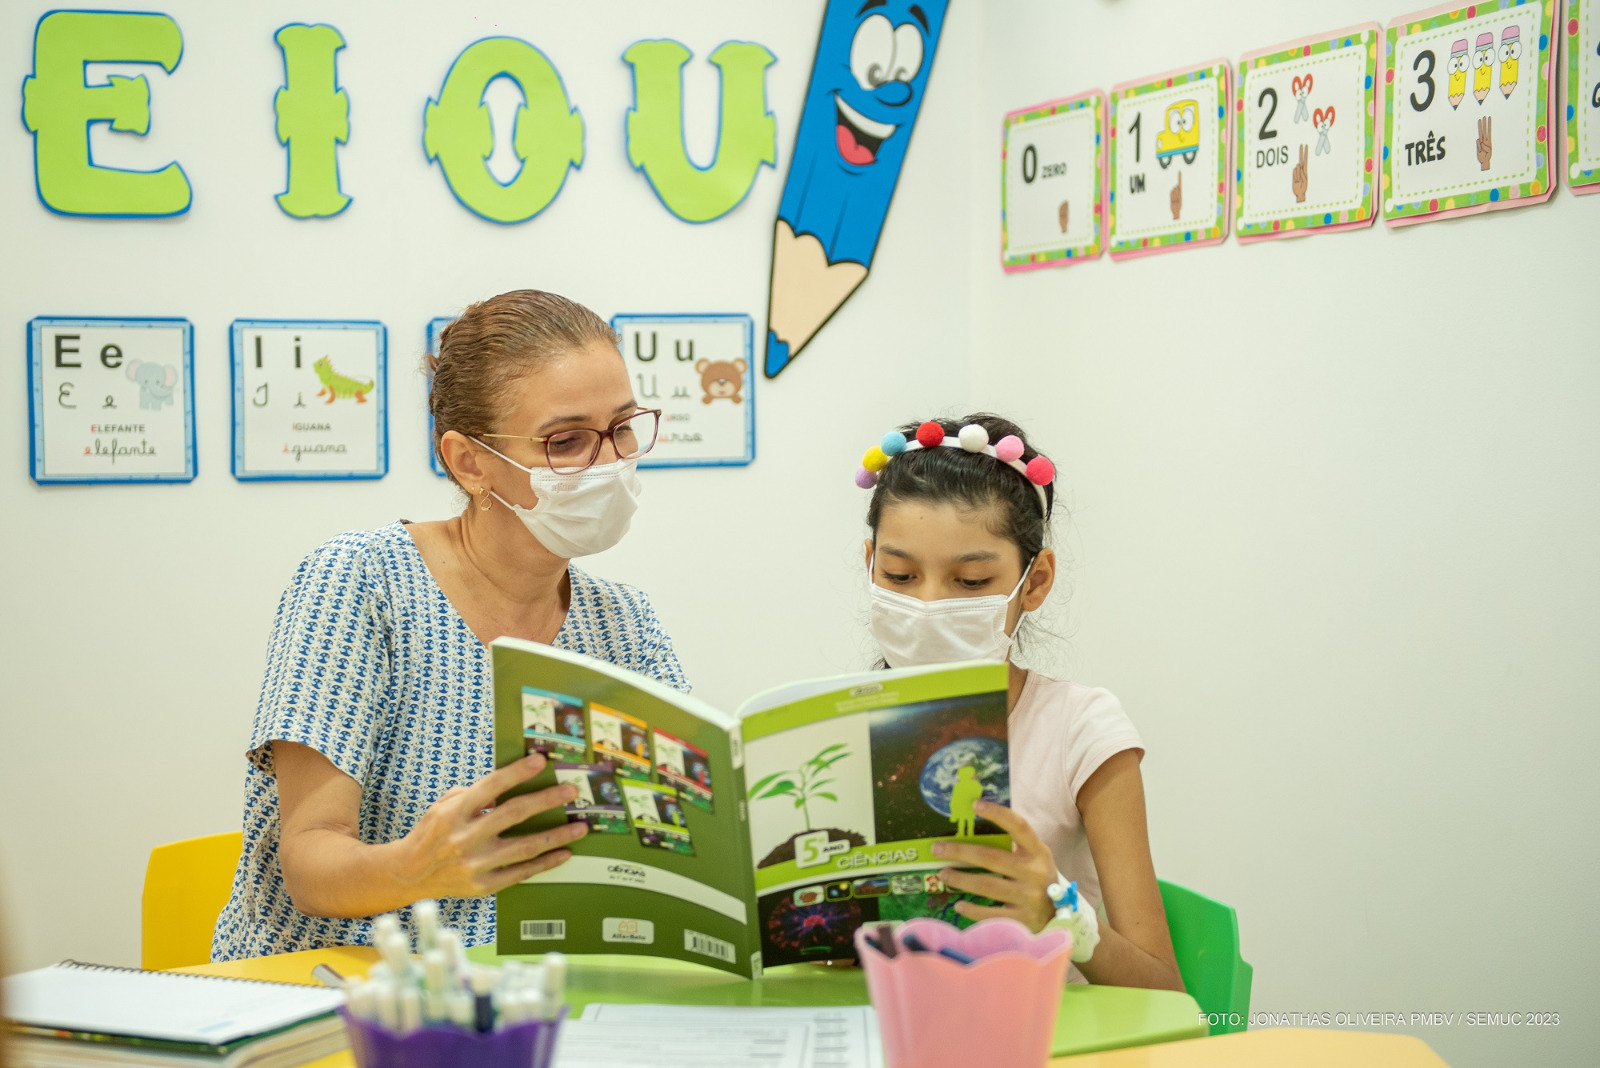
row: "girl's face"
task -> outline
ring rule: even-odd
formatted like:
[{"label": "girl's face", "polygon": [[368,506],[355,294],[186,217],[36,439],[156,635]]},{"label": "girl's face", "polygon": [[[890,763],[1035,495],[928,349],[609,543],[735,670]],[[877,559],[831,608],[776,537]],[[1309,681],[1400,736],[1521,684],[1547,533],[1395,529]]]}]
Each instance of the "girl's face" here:
[{"label": "girl's face", "polygon": [[[998,504],[980,510],[965,509],[948,502],[898,501],[883,506],[875,539],[869,537],[865,544],[866,562],[874,584],[924,601],[1010,594],[1021,579],[1027,562],[1017,544],[992,532],[991,526],[999,526]],[[1008,609],[1006,631],[1011,634],[1022,612],[1039,608],[1053,584],[1055,563],[1053,550],[1043,548],[1028,573],[1028,581]]]}]

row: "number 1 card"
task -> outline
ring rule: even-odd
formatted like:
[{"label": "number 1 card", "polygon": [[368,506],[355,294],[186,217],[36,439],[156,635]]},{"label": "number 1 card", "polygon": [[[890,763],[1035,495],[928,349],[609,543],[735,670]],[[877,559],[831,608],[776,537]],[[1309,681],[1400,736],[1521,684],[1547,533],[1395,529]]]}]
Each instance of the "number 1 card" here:
[{"label": "number 1 card", "polygon": [[1381,29],[1375,22],[1246,54],[1239,63],[1236,115],[1236,232],[1241,243],[1370,226],[1376,216],[1377,60]]},{"label": "number 1 card", "polygon": [[1435,8],[1392,21],[1387,25],[1385,45],[1386,132],[1384,137],[1383,214],[1386,225],[1397,226],[1545,201],[1550,196],[1555,175],[1549,158],[1555,66],[1551,38],[1556,1],[1492,0],[1473,6]]},{"label": "number 1 card", "polygon": [[1111,258],[1124,259],[1220,242],[1227,237],[1231,199],[1228,194],[1231,109],[1229,63],[1221,58],[1206,65],[1114,86],[1110,95],[1110,170],[1108,182]]},{"label": "number 1 card", "polygon": [[1016,272],[1083,261],[1097,257],[1104,248],[1105,93],[1099,90],[1014,111],[1005,115],[1002,145],[1002,266],[1006,272]]},{"label": "number 1 card", "polygon": [[1564,52],[1565,77],[1566,169],[1569,187],[1574,194],[1600,192],[1600,0],[1570,0],[1566,24],[1567,42]]}]

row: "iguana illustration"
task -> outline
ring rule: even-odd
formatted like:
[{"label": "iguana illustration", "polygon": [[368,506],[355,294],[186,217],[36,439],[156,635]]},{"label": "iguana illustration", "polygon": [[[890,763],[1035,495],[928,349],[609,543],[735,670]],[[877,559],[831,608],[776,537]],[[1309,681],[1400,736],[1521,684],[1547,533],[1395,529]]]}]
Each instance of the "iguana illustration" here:
[{"label": "iguana illustration", "polygon": [[375,388],[375,380],[370,380],[364,383],[354,379],[340,375],[333,370],[329,356],[323,356],[314,362],[314,369],[324,388],[318,391],[317,396],[327,396],[327,404],[332,404],[337,398],[354,396],[358,403],[366,403],[365,395]]}]

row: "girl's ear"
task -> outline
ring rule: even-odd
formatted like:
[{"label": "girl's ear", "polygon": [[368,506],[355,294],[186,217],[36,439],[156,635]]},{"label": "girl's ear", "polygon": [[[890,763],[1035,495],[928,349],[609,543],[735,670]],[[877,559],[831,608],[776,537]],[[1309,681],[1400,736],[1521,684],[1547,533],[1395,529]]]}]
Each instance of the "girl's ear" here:
[{"label": "girl's ear", "polygon": [[874,541],[871,537],[864,539],[864,563],[869,575],[869,582],[871,579],[874,548]]},{"label": "girl's ear", "polygon": [[1023,611],[1032,611],[1038,609],[1044,602],[1053,586],[1056,576],[1056,555],[1051,548],[1042,548],[1034,560],[1019,598]]}]

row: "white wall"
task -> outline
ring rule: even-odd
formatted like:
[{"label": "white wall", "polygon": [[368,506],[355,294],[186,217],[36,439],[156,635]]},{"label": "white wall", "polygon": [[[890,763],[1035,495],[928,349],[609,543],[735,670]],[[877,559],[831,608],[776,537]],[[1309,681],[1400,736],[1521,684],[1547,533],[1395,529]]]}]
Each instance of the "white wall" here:
[{"label": "white wall", "polygon": [[[1600,793],[1591,760],[1600,746],[1600,556],[1600,349],[1593,327],[1600,203],[1561,191],[1545,206],[1388,232],[1382,228],[1242,248],[1237,243],[1125,263],[1099,262],[1008,277],[998,267],[999,191],[993,177],[1003,113],[1047,99],[1406,11],[1346,2],[1228,5],[1098,1],[987,8],[978,66],[974,388],[977,401],[1014,414],[1051,448],[1075,506],[1065,540],[1077,559],[1068,665],[1077,677],[1117,692],[1150,745],[1144,766],[1157,871],[1236,905],[1256,979],[1252,1008],[1282,1012],[1560,1011],[1556,1029],[1413,1028],[1454,1065],[1589,1064],[1600,1043],[1592,898]],[[1493,265],[1548,263],[1550,277],[1516,300]],[[1427,322],[1415,310],[1431,300],[1445,311]]]},{"label": "white wall", "polygon": [[[447,515],[457,501],[428,470],[419,358],[426,320],[505,289],[536,285],[574,296],[601,312],[744,311],[764,322],[771,229],[820,22],[821,5],[619,3],[596,7],[555,2],[215,4],[175,0],[159,8],[179,21],[186,51],[173,76],[151,75],[154,119],[147,145],[116,146],[124,167],[182,161],[196,190],[191,213],[168,221],[90,221],[49,215],[34,196],[31,140],[9,106],[0,122],[0,340],[12,371],[0,376],[0,405],[12,430],[0,438],[0,558],[7,560],[0,634],[6,689],[0,704],[0,882],[8,914],[9,968],[67,958],[136,963],[139,887],[152,845],[238,826],[244,750],[275,601],[300,557],[337,531]],[[850,479],[861,452],[890,424],[966,397],[971,294],[966,225],[977,5],[956,6],[872,277],[778,381],[758,381],[758,462],[750,468],[645,472],[646,497],[627,542],[585,566],[650,592],[702,694],[730,706],[759,688],[809,674],[861,667],[859,529],[866,498]],[[39,314],[182,315],[194,321],[200,477],[188,486],[36,487],[28,478],[23,326]],[[378,318],[390,327],[392,474],[375,484],[238,484],[229,473],[228,323],[236,317]],[[420,149],[421,110],[461,48],[495,32],[529,39],[556,63],[587,124],[587,160],[547,212],[523,226],[493,226],[462,209]],[[696,52],[685,77],[691,154],[705,163],[714,149],[717,78],[704,56],[726,39],[758,40],[778,55],[766,82],[779,126],[779,169],[764,169],[747,201],[723,221],[694,227],[670,216],[626,159],[622,129],[633,86],[621,53],[632,41],[670,35]],[[352,99],[352,137],[339,158],[350,209],[332,221],[291,221],[273,202],[285,175],[270,102],[283,77],[274,30],[292,20],[331,22],[348,40],[338,68]],[[7,3],[0,11],[0,86],[17,87],[30,68],[33,24],[47,6]]]}]

